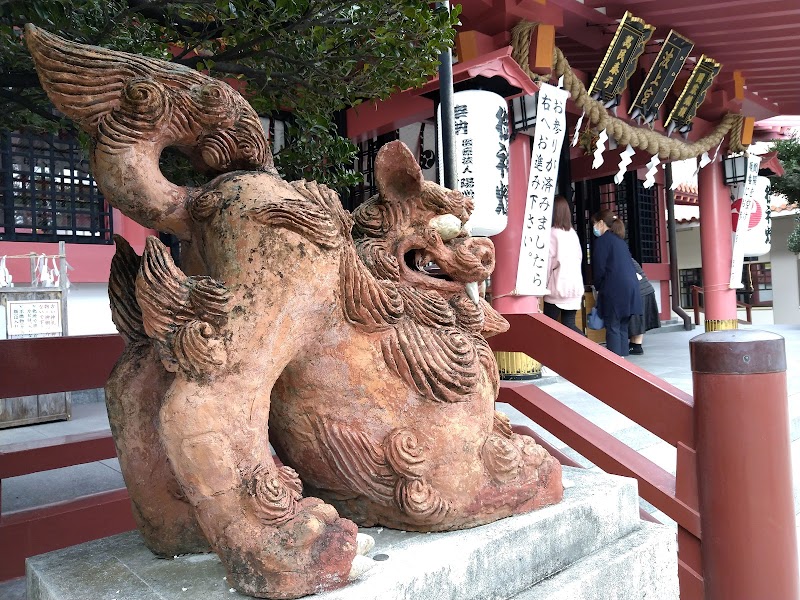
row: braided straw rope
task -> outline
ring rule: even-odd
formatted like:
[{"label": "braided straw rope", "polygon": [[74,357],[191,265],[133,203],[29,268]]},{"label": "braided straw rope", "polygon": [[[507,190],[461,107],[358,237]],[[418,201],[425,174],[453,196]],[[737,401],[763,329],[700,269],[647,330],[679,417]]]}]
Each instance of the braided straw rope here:
[{"label": "braided straw rope", "polygon": [[[605,129],[610,137],[614,138],[620,146],[630,145],[645,151],[652,155],[658,155],[661,160],[681,160],[697,157],[720,144],[727,134],[731,132],[730,151],[737,152],[746,149],[740,142],[744,116],[732,113],[726,114],[712,132],[703,138],[691,143],[671,138],[647,128],[634,127],[618,118],[609,115],[602,102],[591,98],[584,85],[572,70],[562,51],[554,46],[553,61],[553,72],[555,76],[564,78],[564,87],[570,94],[577,107],[584,110],[590,122],[600,130]],[[512,56],[527,75],[537,82],[548,81],[551,76],[542,76],[531,71],[529,67],[530,37],[532,32],[538,24],[521,20],[512,31]]]}]

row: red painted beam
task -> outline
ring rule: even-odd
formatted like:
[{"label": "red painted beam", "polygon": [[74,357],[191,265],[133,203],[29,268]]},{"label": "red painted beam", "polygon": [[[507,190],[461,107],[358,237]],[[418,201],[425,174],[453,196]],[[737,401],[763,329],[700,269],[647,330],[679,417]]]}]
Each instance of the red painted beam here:
[{"label": "red painted beam", "polygon": [[530,418],[580,454],[605,471],[618,475],[636,478],[639,483],[639,495],[696,536],[700,536],[700,514],[675,497],[675,477],[581,415],[574,411],[533,384],[518,382],[502,382],[499,402],[506,402]]},{"label": "red painted beam", "polygon": [[29,442],[4,445],[0,446],[0,480],[8,478],[107,459],[116,458],[117,454],[113,439],[109,430],[83,434],[63,436]]},{"label": "red painted beam", "polygon": [[[754,41],[763,35],[771,37],[775,31],[787,34],[791,31],[796,31],[798,24],[793,20],[789,22],[771,18],[761,18],[755,15],[746,23],[741,35],[737,29],[737,37],[746,38],[741,41]],[[723,26],[716,28],[705,28],[702,22],[680,25],[676,24],[675,28],[688,38],[698,42],[697,50],[702,50],[702,43],[708,43],[717,38],[725,38],[731,36],[731,29],[735,28],[734,22],[727,26]]]},{"label": "red painted beam", "polygon": [[[731,47],[732,49],[741,48],[742,44],[758,40],[758,36],[749,36],[747,31],[740,31],[736,36],[717,40],[704,44],[703,49],[708,48],[710,57],[715,55],[712,52],[716,49],[723,47]],[[752,52],[774,49],[776,46],[781,48],[796,40],[796,36],[786,35],[782,36],[769,37],[771,44],[761,48],[755,45],[752,51],[748,48],[747,52],[748,56]]]},{"label": "red painted beam", "polygon": [[694,448],[693,401],[691,396],[615,354],[541,314],[504,314],[511,325],[510,331],[492,337],[488,340],[493,350],[524,352],[566,377],[573,383],[674,446],[679,442]]},{"label": "red painted beam", "polygon": [[132,515],[127,489],[119,489],[47,506],[5,514],[0,517],[0,582],[25,575],[25,558],[135,529],[136,525]]},{"label": "red painted beam", "polygon": [[[563,465],[576,468],[584,468],[584,467],[553,446],[542,439],[532,430],[528,427],[519,425],[512,425],[512,429],[516,434],[526,435],[534,439],[537,444],[543,447],[546,451]],[[662,523],[640,507],[640,519],[655,523],[660,524]]]},{"label": "red painted beam", "polygon": [[113,367],[123,350],[125,344],[119,335],[102,335],[98,336],[78,336],[26,339],[0,340],[0,398],[97,388],[104,386]]}]

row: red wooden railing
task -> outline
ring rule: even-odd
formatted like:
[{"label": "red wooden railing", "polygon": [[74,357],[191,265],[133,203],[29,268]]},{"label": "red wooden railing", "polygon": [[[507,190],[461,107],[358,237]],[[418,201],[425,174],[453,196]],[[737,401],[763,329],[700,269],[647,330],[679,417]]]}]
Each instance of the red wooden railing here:
[{"label": "red wooden railing", "polygon": [[[674,476],[538,387],[518,382],[502,382],[499,401],[510,404],[593,463],[608,472],[638,479],[640,496],[678,523],[679,573],[682,600],[701,600],[703,596],[702,569],[700,563],[700,516],[698,506],[692,396],[627,361],[621,361],[611,352],[539,314],[527,315],[504,315],[511,324],[510,331],[489,339],[494,350],[523,352],[536,358],[587,392],[648,430],[677,449],[677,472]],[[547,348],[547,356],[542,360],[541,348]]]},{"label": "red wooden railing", "polygon": [[[536,386],[519,382],[503,382],[499,401],[508,402],[606,472],[637,478],[640,495],[677,522],[679,576],[682,600],[729,600],[724,594],[704,596],[711,584],[704,585],[702,560],[720,559],[720,564],[749,566],[750,555],[742,551],[732,560],[722,552],[710,555],[711,541],[701,548],[701,523],[716,523],[707,507],[701,514],[697,484],[708,494],[703,502],[716,501],[713,493],[762,495],[758,510],[750,500],[741,519],[767,515],[756,525],[769,532],[758,539],[779,549],[759,564],[758,590],[767,589],[769,581],[787,573],[779,589],[797,588],[797,566],[793,527],[780,545],[776,541],[792,519],[791,485],[783,481],[783,509],[778,520],[772,518],[771,497],[761,490],[715,488],[708,488],[699,475],[695,426],[715,431],[716,441],[730,443],[722,454],[735,454],[742,430],[739,421],[729,419],[724,435],[712,409],[715,403],[698,393],[699,411],[689,395],[540,314],[506,316],[512,329],[489,340],[495,350],[522,352],[535,357],[590,394],[676,448],[678,458],[675,477]],[[25,557],[135,528],[126,491],[122,489],[28,510],[0,514],[0,581],[23,574]],[[5,397],[102,387],[124,346],[118,335],[0,341],[0,397]],[[717,343],[721,351],[704,349],[721,360],[730,375],[694,376],[707,389],[728,385],[722,408],[731,412],[728,401],[746,386],[739,373],[769,373],[749,376],[763,395],[747,406],[749,423],[756,422],[766,399],[773,408],[771,420],[754,428],[745,453],[758,455],[758,464],[749,469],[767,473],[780,462],[790,481],[788,422],[785,404],[785,358],[762,351],[763,346],[748,346],[741,357]],[[108,430],[81,436],[71,436],[34,443],[0,446],[0,482],[5,478],[114,457],[116,453]],[[708,447],[713,436],[707,434],[699,440],[705,473],[715,473],[718,465],[735,471],[738,463],[716,463]],[[786,429],[781,447],[764,442],[762,431],[778,432]],[[568,464],[575,464],[553,448],[556,457]],[[48,365],[47,378],[40,377],[40,365]],[[766,490],[772,483],[768,478],[758,483]],[[760,360],[766,366],[762,371],[752,369]],[[777,573],[768,571],[772,563],[779,565]],[[732,411],[740,421],[744,411]],[[743,357],[750,370],[740,368]],[[782,359],[782,370],[774,368]]]},{"label": "red wooden railing", "polygon": [[[700,295],[704,293],[703,287],[693,285],[691,288],[693,302],[694,322],[695,325],[700,325],[700,313],[702,310],[700,299]],[[746,312],[746,320],[738,319],[739,323],[744,324],[752,324],[752,304],[748,304],[743,302],[737,301],[736,304],[737,308],[744,308]]]},{"label": "red wooden railing", "polygon": [[[24,562],[27,557],[130,530],[135,528],[127,491],[123,488],[48,505],[12,512],[0,512],[0,581],[24,575]],[[119,335],[107,336],[86,336],[9,340],[0,341],[0,394],[2,398],[103,387],[114,364],[122,352],[123,342]],[[0,445],[0,486],[3,479],[117,457],[110,430],[51,438],[40,441]],[[47,365],[46,377],[42,376],[41,365]]]}]

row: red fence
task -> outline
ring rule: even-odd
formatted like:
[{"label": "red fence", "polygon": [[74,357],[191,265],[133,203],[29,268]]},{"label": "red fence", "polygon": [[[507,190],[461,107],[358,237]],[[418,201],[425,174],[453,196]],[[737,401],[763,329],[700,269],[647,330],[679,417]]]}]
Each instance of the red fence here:
[{"label": "red fence", "polygon": [[[523,352],[538,359],[592,395],[677,448],[677,468],[675,477],[539,388],[521,382],[503,382],[500,400],[511,404],[606,472],[637,478],[641,496],[678,523],[679,573],[682,600],[739,600],[796,598],[798,585],[796,544],[792,501],[783,345],[774,339],[733,340],[727,345],[692,343],[696,403],[691,396],[541,315],[505,315],[511,324],[510,332],[489,339],[494,350]],[[0,581],[23,574],[25,557],[135,528],[126,491],[121,489],[52,505],[0,515]],[[118,335],[0,341],[0,398],[102,387],[124,346]],[[0,446],[0,483],[5,478],[115,457],[116,453],[109,431],[32,443]],[[701,545],[701,528],[711,530],[721,534]],[[41,378],[39,365],[49,365],[46,378]],[[733,545],[725,542],[732,537],[746,542]],[[724,398],[715,398],[715,390],[724,390]],[[738,481],[732,490],[724,481]],[[756,557],[749,548],[760,548]],[[718,582],[729,584],[723,591]]]},{"label": "red fence", "polygon": [[[713,338],[691,341],[695,388],[700,409],[689,395],[540,314],[504,315],[512,325],[508,332],[489,339],[493,350],[524,352],[547,365],[579,387],[676,448],[677,460],[675,477],[536,386],[514,382],[503,382],[499,400],[510,404],[592,462],[608,472],[638,479],[640,496],[677,522],[679,579],[682,600],[745,600],[798,597],[798,575],[791,478],[783,339],[771,334],[719,332]],[[701,530],[714,528],[714,535],[703,544]],[[697,440],[695,431],[706,432]]]},{"label": "red fence", "polygon": [[[704,292],[703,288],[698,286],[692,285],[691,289],[693,305],[694,319],[694,325],[700,325],[700,312],[703,310],[701,304],[700,297]],[[744,324],[752,324],[752,305],[738,301],[736,303],[737,308],[744,308],[746,312],[746,320],[738,319],[739,323]]]},{"label": "red fence", "polygon": [[[511,324],[510,331],[489,339],[494,350],[523,352],[540,360],[573,383],[677,448],[677,477],[666,471],[536,386],[514,382],[503,382],[499,400],[510,404],[606,472],[637,478],[640,496],[679,523],[679,572],[682,600],[703,599],[699,544],[700,530],[694,447],[693,404],[691,396],[633,364],[617,360],[616,355],[576,333],[556,325],[554,321],[538,315],[504,315]],[[541,348],[547,348],[546,360],[542,358]]]},{"label": "red fence", "polygon": [[[0,512],[0,581],[24,575],[24,562],[27,557],[130,530],[135,528],[127,491],[123,488],[35,508],[11,512]],[[0,341],[0,398],[103,387],[113,366],[123,349],[123,340],[116,336],[62,337]],[[117,457],[111,433],[106,430],[94,433],[51,438],[40,441],[0,446],[0,486],[3,479]],[[47,365],[46,377],[42,377],[41,365]]]}]

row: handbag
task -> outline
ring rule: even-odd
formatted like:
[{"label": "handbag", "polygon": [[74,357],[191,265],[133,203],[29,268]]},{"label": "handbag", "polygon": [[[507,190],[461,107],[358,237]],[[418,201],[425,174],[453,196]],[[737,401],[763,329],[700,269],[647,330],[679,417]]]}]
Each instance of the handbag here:
[{"label": "handbag", "polygon": [[598,311],[596,306],[591,309],[591,310],[587,318],[587,327],[593,330],[599,330],[604,329],[604,324],[603,320]]}]

